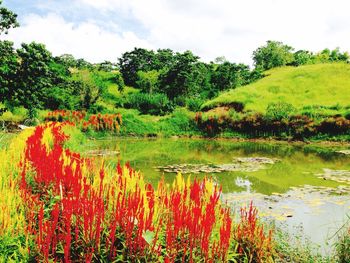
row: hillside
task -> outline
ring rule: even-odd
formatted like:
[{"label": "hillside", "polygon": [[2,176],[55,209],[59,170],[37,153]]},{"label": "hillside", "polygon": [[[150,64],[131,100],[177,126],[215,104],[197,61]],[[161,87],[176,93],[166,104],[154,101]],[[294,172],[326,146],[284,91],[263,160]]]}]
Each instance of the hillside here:
[{"label": "hillside", "polygon": [[283,101],[292,104],[296,109],[300,110],[306,106],[321,106],[329,111],[340,110],[345,110],[350,107],[350,65],[342,63],[330,63],[328,64],[319,64],[296,67],[283,67],[274,69],[266,72],[266,77],[252,84],[224,92],[216,98],[205,103],[202,107],[208,109],[237,102],[244,103],[244,110],[250,110],[264,113],[268,105],[271,103]]}]

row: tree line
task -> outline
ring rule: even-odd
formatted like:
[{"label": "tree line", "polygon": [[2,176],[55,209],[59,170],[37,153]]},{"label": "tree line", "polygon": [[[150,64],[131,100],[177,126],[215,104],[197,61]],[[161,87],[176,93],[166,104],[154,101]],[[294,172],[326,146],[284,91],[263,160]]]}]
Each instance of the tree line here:
[{"label": "tree line", "polygon": [[[34,116],[37,109],[84,109],[89,110],[94,107],[97,100],[107,93],[106,81],[113,82],[122,93],[125,85],[136,88],[138,92],[122,95],[115,103],[115,107],[137,108],[143,113],[161,115],[171,111],[178,106],[187,106],[190,110],[197,111],[205,100],[215,97],[219,92],[248,84],[264,77],[264,71],[277,67],[288,65],[292,66],[339,61],[349,62],[349,56],[347,52],[341,53],[338,48],[333,50],[325,49],[318,53],[302,50],[295,51],[292,47],[277,41],[267,41],[266,45],[257,48],[252,55],[254,63],[253,68],[241,63],[234,63],[227,60],[223,57],[217,58],[214,62],[206,63],[190,51],[176,52],[170,49],[147,50],[143,48],[139,48],[123,53],[116,63],[106,61],[96,64],[92,64],[83,59],[76,59],[73,55],[67,54],[55,57],[46,48],[43,44],[35,43],[23,43],[20,48],[16,49],[11,41],[0,41],[0,102],[9,108],[18,106],[22,106],[28,109],[30,116]],[[1,5],[0,1],[0,34],[6,34],[9,29],[19,26],[16,14]]]}]

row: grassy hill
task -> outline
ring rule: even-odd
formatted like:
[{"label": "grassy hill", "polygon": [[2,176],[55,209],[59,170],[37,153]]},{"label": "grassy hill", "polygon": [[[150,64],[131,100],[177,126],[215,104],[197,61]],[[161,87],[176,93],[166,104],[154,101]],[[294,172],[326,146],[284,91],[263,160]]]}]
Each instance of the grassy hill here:
[{"label": "grassy hill", "polygon": [[287,67],[277,68],[266,72],[266,77],[252,84],[224,92],[216,98],[205,103],[202,107],[208,109],[239,102],[244,104],[244,109],[264,113],[269,104],[283,101],[291,104],[299,111],[309,106],[317,108],[321,106],[324,110],[328,110],[330,114],[335,111],[344,111],[350,109],[350,65],[342,63],[333,63],[331,64],[323,64],[309,65],[297,67]]}]

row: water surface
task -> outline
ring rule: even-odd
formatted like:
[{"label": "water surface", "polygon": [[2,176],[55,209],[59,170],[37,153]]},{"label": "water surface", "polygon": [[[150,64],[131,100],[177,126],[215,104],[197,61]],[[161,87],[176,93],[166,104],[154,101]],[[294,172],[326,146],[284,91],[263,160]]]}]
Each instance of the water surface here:
[{"label": "water surface", "polygon": [[253,200],[254,204],[259,208],[261,216],[278,222],[282,222],[287,230],[293,232],[296,227],[303,226],[303,232],[314,242],[320,245],[324,253],[328,253],[331,247],[332,239],[330,239],[337,230],[345,221],[350,210],[349,184],[350,180],[350,156],[335,152],[338,150],[345,150],[349,147],[332,147],[305,145],[292,145],[284,143],[264,143],[193,139],[115,139],[92,141],[87,145],[87,150],[100,149],[120,152],[118,156],[106,157],[114,166],[118,159],[122,162],[130,162],[131,166],[144,174],[145,179],[155,185],[163,177],[171,184],[177,173],[166,172],[158,167],[169,166],[174,166],[186,164],[217,165],[232,164],[237,157],[265,157],[279,160],[272,164],[268,164],[257,171],[240,171],[213,173],[207,172],[191,174],[191,178],[213,177],[215,181],[222,185],[223,195],[223,200],[234,209]]}]

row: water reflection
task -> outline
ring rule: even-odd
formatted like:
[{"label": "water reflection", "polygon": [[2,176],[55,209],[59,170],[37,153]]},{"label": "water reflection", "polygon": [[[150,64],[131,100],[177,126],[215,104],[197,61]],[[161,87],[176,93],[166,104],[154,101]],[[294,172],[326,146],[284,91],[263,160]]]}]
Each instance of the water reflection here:
[{"label": "water reflection", "polygon": [[251,193],[251,187],[252,183],[247,179],[243,179],[242,177],[238,177],[235,179],[235,183],[237,186],[242,188],[245,189],[244,192],[249,193]]},{"label": "water reflection", "polygon": [[[296,145],[269,143],[239,142],[193,139],[195,140],[185,139],[121,139],[117,138],[114,140],[90,142],[86,150],[107,149],[120,152],[119,159],[123,162],[129,161],[132,167],[142,172],[146,180],[156,185],[162,176],[165,181],[171,183],[177,174],[174,170],[165,171],[156,167],[191,165],[208,167],[230,164],[238,158],[264,157],[281,160],[263,169],[254,171],[240,170],[228,172],[215,173],[207,169],[187,176],[202,178],[206,176],[213,177],[222,187],[224,201],[231,205],[233,209],[253,200],[254,204],[260,208],[261,216],[286,224],[287,230],[293,232],[296,226],[303,225],[304,232],[313,241],[321,245],[326,254],[331,245],[327,246],[325,244],[329,237],[344,219],[349,211],[350,207],[349,187],[350,181],[344,180],[339,180],[339,174],[329,173],[329,171],[345,171],[345,176],[350,169],[350,157],[335,151],[345,149],[306,145]],[[118,158],[106,156],[109,165],[116,165]]]}]

